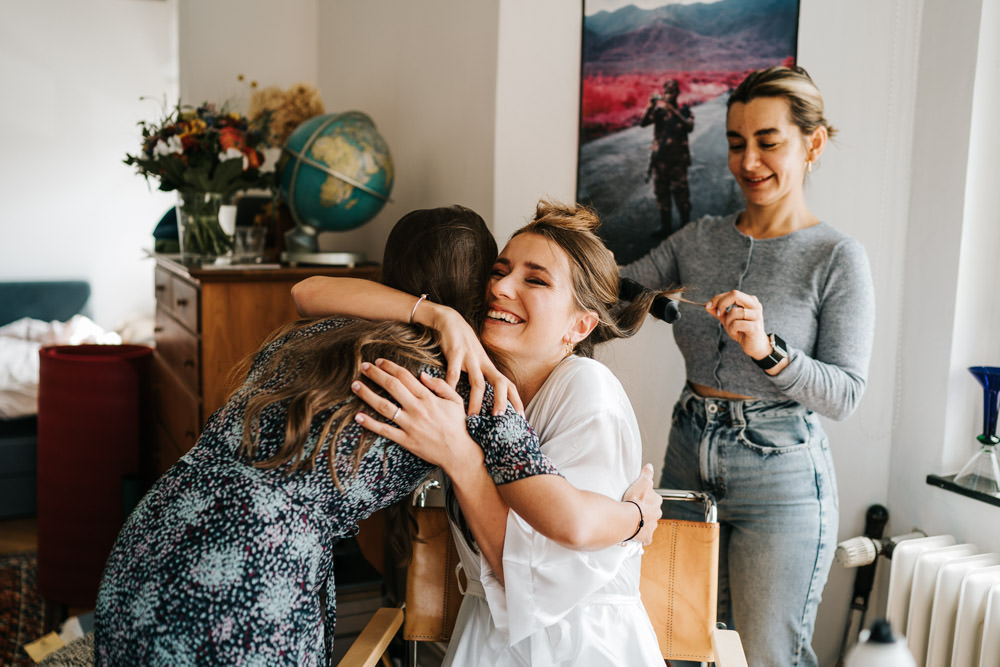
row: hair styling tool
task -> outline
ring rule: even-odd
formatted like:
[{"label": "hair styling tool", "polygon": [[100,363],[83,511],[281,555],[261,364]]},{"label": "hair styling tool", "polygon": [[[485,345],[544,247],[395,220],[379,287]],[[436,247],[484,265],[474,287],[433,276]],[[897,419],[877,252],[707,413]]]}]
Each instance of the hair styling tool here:
[{"label": "hair styling tool", "polygon": [[[650,310],[650,314],[670,325],[680,317],[680,313],[677,300],[658,295],[653,300]],[[619,300],[633,301],[641,295],[651,290],[628,278],[621,278],[619,282]]]}]

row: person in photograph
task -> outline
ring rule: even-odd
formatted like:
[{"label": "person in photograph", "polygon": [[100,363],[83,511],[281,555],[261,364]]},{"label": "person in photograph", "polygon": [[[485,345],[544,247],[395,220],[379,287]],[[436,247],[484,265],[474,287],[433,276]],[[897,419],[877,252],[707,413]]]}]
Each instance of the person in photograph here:
[{"label": "person in photograph", "polygon": [[[670,78],[663,83],[663,93],[652,96],[640,122],[642,128],[653,124],[653,140],[647,173],[647,179],[652,175],[655,196],[660,218],[660,227],[653,236],[664,238],[689,223],[691,214],[691,201],[688,180],[688,170],[691,164],[688,136],[694,129],[694,119],[689,105],[678,105],[679,83],[676,79]],[[673,207],[677,208],[678,224],[674,226]]]}]

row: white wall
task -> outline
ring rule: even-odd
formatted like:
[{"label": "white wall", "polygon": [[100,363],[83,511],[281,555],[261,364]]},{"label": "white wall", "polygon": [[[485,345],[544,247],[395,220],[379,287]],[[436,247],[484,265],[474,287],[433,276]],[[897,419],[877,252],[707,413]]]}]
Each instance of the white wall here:
[{"label": "white wall", "polygon": [[559,0],[541,3],[530,0],[501,0],[499,13],[498,62],[496,77],[496,121],[493,138],[495,148],[494,207],[495,232],[499,243],[504,243],[513,231],[528,221],[539,198],[546,197],[568,202],[575,199],[581,35],[582,21],[581,3],[576,0]]},{"label": "white wall", "polygon": [[126,153],[139,150],[138,120],[159,117],[162,96],[177,97],[176,1],[138,2],[131,0],[95,0],[85,3],[68,0],[5,0],[0,28],[0,84],[5,102],[0,107],[0,142],[6,159],[0,161],[0,280],[83,278],[91,282],[90,314],[102,327],[113,328],[129,314],[152,311],[152,265],[141,249],[152,247],[152,231],[161,214],[175,201],[171,195],[150,192],[142,178],[121,162]]},{"label": "white wall", "polygon": [[[196,105],[206,101],[218,104],[229,103],[233,109],[245,113],[251,90],[249,83],[255,80],[260,87],[278,86],[283,89],[300,82],[316,85],[318,69],[319,9],[318,0],[258,0],[250,2],[242,0],[177,0],[179,21],[179,70],[181,99],[187,104]],[[238,75],[244,75],[245,81],[238,81]]]},{"label": "white wall", "polygon": [[910,229],[906,241],[906,271],[901,313],[902,330],[900,354],[899,408],[893,444],[889,499],[901,520],[897,527],[918,526],[932,533],[949,532],[986,550],[1000,550],[998,508],[922,485],[926,473],[953,473],[976,451],[975,436],[982,428],[982,393],[967,369],[969,365],[1000,365],[1000,352],[994,332],[1000,327],[996,289],[998,272],[995,259],[1000,237],[995,220],[1000,200],[992,172],[1000,141],[995,115],[1000,96],[1000,59],[996,45],[1000,35],[1000,1],[988,0],[956,4],[926,1],[921,44],[910,209]]},{"label": "white wall", "polygon": [[372,260],[380,261],[385,238],[396,220],[411,209],[459,203],[480,212],[489,224],[493,205],[494,149],[491,131],[494,123],[497,59],[497,0],[470,2],[459,0],[430,0],[419,2],[401,2],[397,0],[339,0],[333,3],[322,3],[319,80],[328,111],[363,110],[371,117],[391,149],[396,175],[391,202],[370,222],[354,231],[322,234],[319,242],[324,249],[362,251]]}]

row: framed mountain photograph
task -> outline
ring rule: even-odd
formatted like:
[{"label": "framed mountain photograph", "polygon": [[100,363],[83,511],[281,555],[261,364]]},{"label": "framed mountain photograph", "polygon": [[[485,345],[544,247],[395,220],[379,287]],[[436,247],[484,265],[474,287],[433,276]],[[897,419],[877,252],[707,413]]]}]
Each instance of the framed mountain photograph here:
[{"label": "framed mountain photograph", "polygon": [[683,225],[702,216],[730,213],[742,206],[742,194],[728,170],[725,119],[727,97],[749,71],[772,65],[795,64],[799,0],[583,0],[580,128],[576,199],[597,209],[602,221],[602,235],[621,265],[637,259]]}]

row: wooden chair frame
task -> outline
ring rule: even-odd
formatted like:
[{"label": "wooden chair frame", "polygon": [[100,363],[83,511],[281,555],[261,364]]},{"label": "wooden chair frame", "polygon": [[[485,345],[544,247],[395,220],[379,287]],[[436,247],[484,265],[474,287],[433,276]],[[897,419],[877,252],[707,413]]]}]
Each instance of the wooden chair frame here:
[{"label": "wooden chair frame", "polygon": [[[644,554],[640,590],[658,638],[665,659],[692,659],[690,633],[698,635],[699,652],[719,667],[748,667],[739,636],[735,631],[719,628],[716,619],[718,544],[717,508],[714,499],[706,493],[665,489],[657,489],[664,501],[697,502],[704,505],[704,522],[688,522],[661,518],[653,541]],[[339,663],[340,667],[375,667],[380,661],[388,667],[390,663],[384,654],[390,642],[403,625],[406,611],[406,603],[399,608],[383,608],[378,610]],[[407,600],[419,587],[419,581],[407,582]],[[415,641],[407,652],[411,665],[416,665]],[[448,546],[439,541],[441,563],[447,562],[444,549]],[[699,609],[697,619],[688,618],[693,609]],[[447,602],[442,599],[440,609],[447,609]],[[698,602],[692,607],[691,599]],[[686,636],[674,636],[679,632]]]}]

